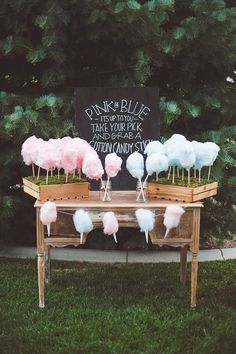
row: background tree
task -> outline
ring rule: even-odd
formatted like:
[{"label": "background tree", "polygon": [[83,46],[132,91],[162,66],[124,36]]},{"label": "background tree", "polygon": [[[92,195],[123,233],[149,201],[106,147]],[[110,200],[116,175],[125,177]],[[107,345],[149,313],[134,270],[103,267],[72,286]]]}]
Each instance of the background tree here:
[{"label": "background tree", "polygon": [[0,144],[1,149],[0,160],[1,175],[0,180],[0,228],[14,236],[14,228],[28,230],[29,199],[13,187],[20,182],[20,177],[23,173],[19,155],[21,142],[31,133],[43,137],[59,136],[76,133],[73,126],[73,88],[77,86],[160,86],[162,120],[161,133],[163,140],[174,132],[184,133],[189,139],[209,139],[221,145],[220,156],[212,174],[220,181],[221,188],[217,198],[207,201],[203,221],[205,234],[211,231],[224,237],[235,230],[235,217],[236,179],[235,175],[236,155],[235,147],[236,127],[235,123],[236,101],[236,12],[235,1],[207,0],[151,0],[147,1],[87,0],[54,0],[49,1],[37,0],[2,0],[0,6],[0,87],[1,91]]}]

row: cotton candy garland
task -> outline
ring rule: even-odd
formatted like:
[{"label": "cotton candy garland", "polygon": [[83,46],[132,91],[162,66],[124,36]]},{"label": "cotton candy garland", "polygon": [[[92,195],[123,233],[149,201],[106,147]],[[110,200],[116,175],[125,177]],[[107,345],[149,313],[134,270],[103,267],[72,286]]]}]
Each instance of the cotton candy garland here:
[{"label": "cotton candy garland", "polygon": [[180,221],[181,218],[185,211],[182,207],[175,205],[171,205],[173,204],[169,205],[168,205],[165,211],[163,224],[164,224],[166,228],[166,232],[164,238],[166,238],[169,232],[172,228],[176,228],[179,225]]},{"label": "cotton candy garland", "polygon": [[152,211],[145,209],[141,208],[137,210],[136,209],[135,213],[140,229],[140,231],[145,233],[146,244],[147,242],[148,244],[148,232],[152,231],[154,228],[155,220],[155,216],[153,212]]},{"label": "cotton candy garland", "polygon": [[55,202],[47,201],[42,206],[40,210],[40,219],[43,224],[47,226],[47,231],[49,237],[50,235],[50,226],[52,222],[56,222],[57,218],[57,210]]},{"label": "cotton candy garland", "polygon": [[78,209],[74,214],[73,217],[73,221],[76,231],[80,233],[80,238],[82,244],[83,242],[83,234],[92,231],[93,227],[93,224],[88,212],[87,212],[82,209]]},{"label": "cotton candy garland", "polygon": [[104,233],[109,235],[113,235],[114,240],[117,244],[117,240],[116,233],[118,232],[119,226],[118,221],[114,213],[115,212],[105,212],[103,216],[103,223]]}]

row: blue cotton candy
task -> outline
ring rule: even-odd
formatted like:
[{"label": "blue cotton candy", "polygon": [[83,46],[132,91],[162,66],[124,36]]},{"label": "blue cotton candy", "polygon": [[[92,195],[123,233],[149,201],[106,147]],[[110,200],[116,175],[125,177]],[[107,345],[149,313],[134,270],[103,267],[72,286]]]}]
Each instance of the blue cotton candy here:
[{"label": "blue cotton candy", "polygon": [[78,209],[74,214],[73,217],[73,221],[76,231],[80,233],[85,233],[90,232],[93,228],[93,224],[89,215],[88,212],[87,212],[82,209]]},{"label": "blue cotton candy", "polygon": [[140,229],[141,232],[148,232],[152,230],[153,230],[155,222],[155,216],[153,212],[152,211],[141,208],[137,210],[136,211],[135,213]]}]

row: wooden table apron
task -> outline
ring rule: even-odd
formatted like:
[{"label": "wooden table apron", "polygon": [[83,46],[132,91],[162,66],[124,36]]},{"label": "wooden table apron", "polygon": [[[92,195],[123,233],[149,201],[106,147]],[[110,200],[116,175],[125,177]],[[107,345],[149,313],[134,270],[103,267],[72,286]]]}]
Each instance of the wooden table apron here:
[{"label": "wooden table apron", "polygon": [[[186,260],[187,248],[189,247],[192,254],[191,277],[191,307],[196,307],[196,298],[198,265],[199,240],[200,228],[200,211],[203,206],[202,202],[190,203],[185,203],[154,199],[149,200],[145,203],[140,202],[136,202],[136,193],[133,191],[121,191],[113,193],[111,202],[102,202],[99,198],[99,192],[90,192],[89,198],[81,199],[55,201],[57,207],[58,213],[68,213],[72,214],[77,208],[82,208],[90,213],[95,228],[102,228],[102,216],[104,211],[114,211],[118,219],[120,227],[138,227],[134,212],[139,208],[154,210],[156,217],[155,229],[149,233],[152,243],[160,246],[167,245],[176,247],[180,247],[180,281],[185,284],[186,274]],[[50,274],[50,246],[55,247],[62,247],[70,245],[77,246],[81,244],[80,235],[74,236],[70,235],[62,237],[56,236],[48,237],[44,235],[44,227],[39,219],[40,208],[44,202],[36,201],[35,205],[36,211],[37,254],[38,272],[39,307],[44,308],[44,281],[48,282]],[[175,204],[183,207],[186,211],[181,220],[179,227],[171,231],[168,238],[163,238],[165,229],[163,225],[163,216],[165,209],[170,204]],[[87,235],[84,235],[85,242]]]}]

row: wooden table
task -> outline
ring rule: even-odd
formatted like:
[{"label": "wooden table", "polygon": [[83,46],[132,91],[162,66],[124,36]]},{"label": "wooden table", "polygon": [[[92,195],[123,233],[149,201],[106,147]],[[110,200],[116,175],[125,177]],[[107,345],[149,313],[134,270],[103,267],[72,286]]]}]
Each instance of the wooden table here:
[{"label": "wooden table", "polygon": [[[89,212],[95,228],[102,228],[102,216],[105,211],[114,211],[119,221],[119,227],[132,227],[137,228],[138,226],[135,216],[135,210],[139,208],[145,208],[154,211],[156,216],[155,229],[149,233],[152,243],[160,246],[167,245],[176,247],[180,247],[180,281],[184,284],[186,279],[187,249],[189,247],[192,253],[191,276],[191,307],[196,307],[196,293],[197,285],[198,263],[200,220],[200,211],[203,206],[202,202],[190,203],[185,203],[154,199],[149,200],[145,203],[141,202],[136,202],[136,192],[132,191],[121,191],[112,193],[112,202],[102,202],[99,198],[99,192],[90,192],[89,198],[81,199],[55,201],[59,217],[61,213],[72,215],[76,209],[82,208]],[[50,237],[46,237],[44,227],[41,222],[39,216],[40,208],[44,202],[36,201],[35,205],[36,211],[38,273],[39,307],[44,308],[44,281],[48,283],[50,276],[50,247],[62,247],[70,245],[77,246],[81,244],[80,235],[69,234],[59,235],[56,229],[52,230]],[[163,238],[165,230],[163,223],[163,216],[165,209],[170,204],[175,204],[183,207],[186,211],[183,215],[179,226],[171,231],[166,239]],[[83,238],[83,244],[86,240],[87,234]]]}]

